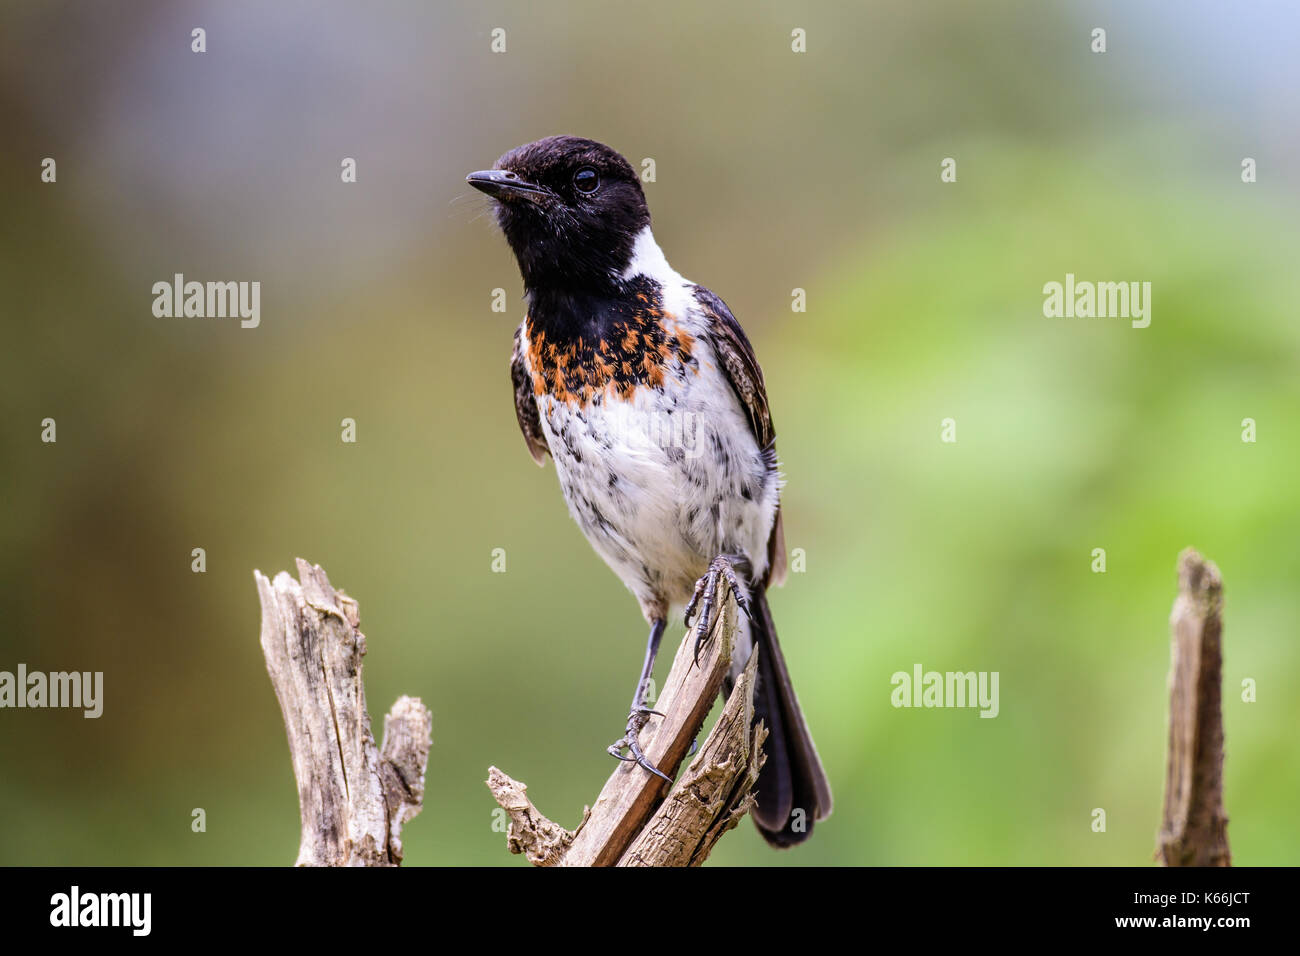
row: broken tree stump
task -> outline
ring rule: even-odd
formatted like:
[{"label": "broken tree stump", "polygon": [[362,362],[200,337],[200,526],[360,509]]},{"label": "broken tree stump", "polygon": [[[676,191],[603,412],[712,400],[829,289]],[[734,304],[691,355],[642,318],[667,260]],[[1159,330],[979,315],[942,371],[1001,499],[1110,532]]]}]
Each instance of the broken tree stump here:
[{"label": "broken tree stump", "polygon": [[302,831],[297,866],[397,866],[402,861],[401,828],[422,809],[425,774],[431,742],[431,715],[419,699],[402,696],[385,718],[383,748],[376,747],[366,706],[361,665],[367,642],[360,630],[358,602],[332,587],[323,568],[297,558],[300,583],[282,571],[272,581],[254,571],[262,610],[261,643],[267,666],[283,715],[298,788]]},{"label": "broken tree stump", "polygon": [[1218,567],[1190,548],[1183,551],[1178,560],[1179,593],[1171,613],[1171,649],[1169,735],[1164,807],[1156,854],[1162,866],[1229,866],[1231,862],[1223,797],[1224,735],[1222,721],[1222,580]]}]

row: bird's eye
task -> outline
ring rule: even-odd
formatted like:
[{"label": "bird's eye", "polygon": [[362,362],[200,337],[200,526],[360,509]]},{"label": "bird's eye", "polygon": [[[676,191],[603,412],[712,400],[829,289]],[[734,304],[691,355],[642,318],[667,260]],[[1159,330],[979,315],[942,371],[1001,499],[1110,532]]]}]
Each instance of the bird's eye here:
[{"label": "bird's eye", "polygon": [[594,193],[599,184],[599,177],[597,171],[590,167],[583,167],[576,172],[573,179],[575,187],[580,193],[589,194]]}]

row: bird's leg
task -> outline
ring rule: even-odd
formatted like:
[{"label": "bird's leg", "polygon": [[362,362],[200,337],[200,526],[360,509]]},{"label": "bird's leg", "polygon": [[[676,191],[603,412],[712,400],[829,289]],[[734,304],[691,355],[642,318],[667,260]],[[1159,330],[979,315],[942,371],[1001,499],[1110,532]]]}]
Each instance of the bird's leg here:
[{"label": "bird's leg", "polygon": [[[638,765],[672,784],[672,780],[651,763],[640,746],[638,736],[650,715],[664,715],[645,707],[655,660],[666,625],[666,619],[656,618],[651,625],[644,662],[633,698],[624,736],[609,747],[608,752],[620,760],[635,761]],[[624,757],[621,752],[625,747],[630,754]]]},{"label": "bird's leg", "polygon": [[708,640],[719,579],[725,579],[738,606],[747,617],[751,617],[746,588],[738,578],[734,562],[740,563],[741,559],[719,555],[710,562],[707,572],[697,581],[692,597],[685,610],[684,623],[689,628],[697,606],[703,596],[703,605],[695,626],[694,664],[698,665],[699,652]]}]

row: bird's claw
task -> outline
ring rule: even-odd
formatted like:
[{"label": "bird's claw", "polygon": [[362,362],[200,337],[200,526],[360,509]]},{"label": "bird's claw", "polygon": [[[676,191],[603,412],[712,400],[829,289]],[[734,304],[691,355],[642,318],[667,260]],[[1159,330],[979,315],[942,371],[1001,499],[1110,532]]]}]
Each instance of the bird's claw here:
[{"label": "bird's claw", "polygon": [[[621,761],[636,762],[639,766],[664,780],[671,785],[674,781],[651,763],[639,744],[638,733],[644,726],[650,714],[664,715],[640,706],[630,713],[624,736],[606,749],[608,753]],[[629,752],[625,757],[621,752],[625,747]]]},{"label": "bird's claw", "polygon": [[694,649],[694,663],[698,666],[699,651],[707,644],[719,579],[725,579],[732,595],[740,609],[748,618],[752,619],[749,601],[744,587],[741,583],[730,560],[721,554],[711,561],[707,571],[696,583],[693,594],[685,610],[684,623],[686,627],[691,628],[691,620],[702,597],[704,601],[694,627],[695,640]]}]

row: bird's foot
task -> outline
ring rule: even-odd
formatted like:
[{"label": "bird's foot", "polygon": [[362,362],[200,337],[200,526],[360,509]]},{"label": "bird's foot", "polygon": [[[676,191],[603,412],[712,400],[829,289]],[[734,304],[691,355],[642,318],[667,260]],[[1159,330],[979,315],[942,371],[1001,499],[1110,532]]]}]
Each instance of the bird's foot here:
[{"label": "bird's foot", "polygon": [[738,606],[747,617],[751,616],[746,590],[740,581],[731,560],[727,556],[719,555],[712,560],[705,574],[696,583],[693,595],[685,610],[684,623],[689,628],[697,607],[703,598],[701,612],[694,626],[695,639],[694,652],[694,661],[697,666],[700,649],[706,644],[709,636],[719,579],[725,579]]},{"label": "bird's foot", "polygon": [[[634,762],[643,768],[666,781],[671,785],[673,781],[650,762],[639,744],[639,732],[645,725],[650,715],[664,716],[659,712],[643,707],[636,707],[630,712],[626,726],[625,735],[607,749],[610,754],[620,760]],[[621,754],[624,749],[628,750],[628,755]]]}]

